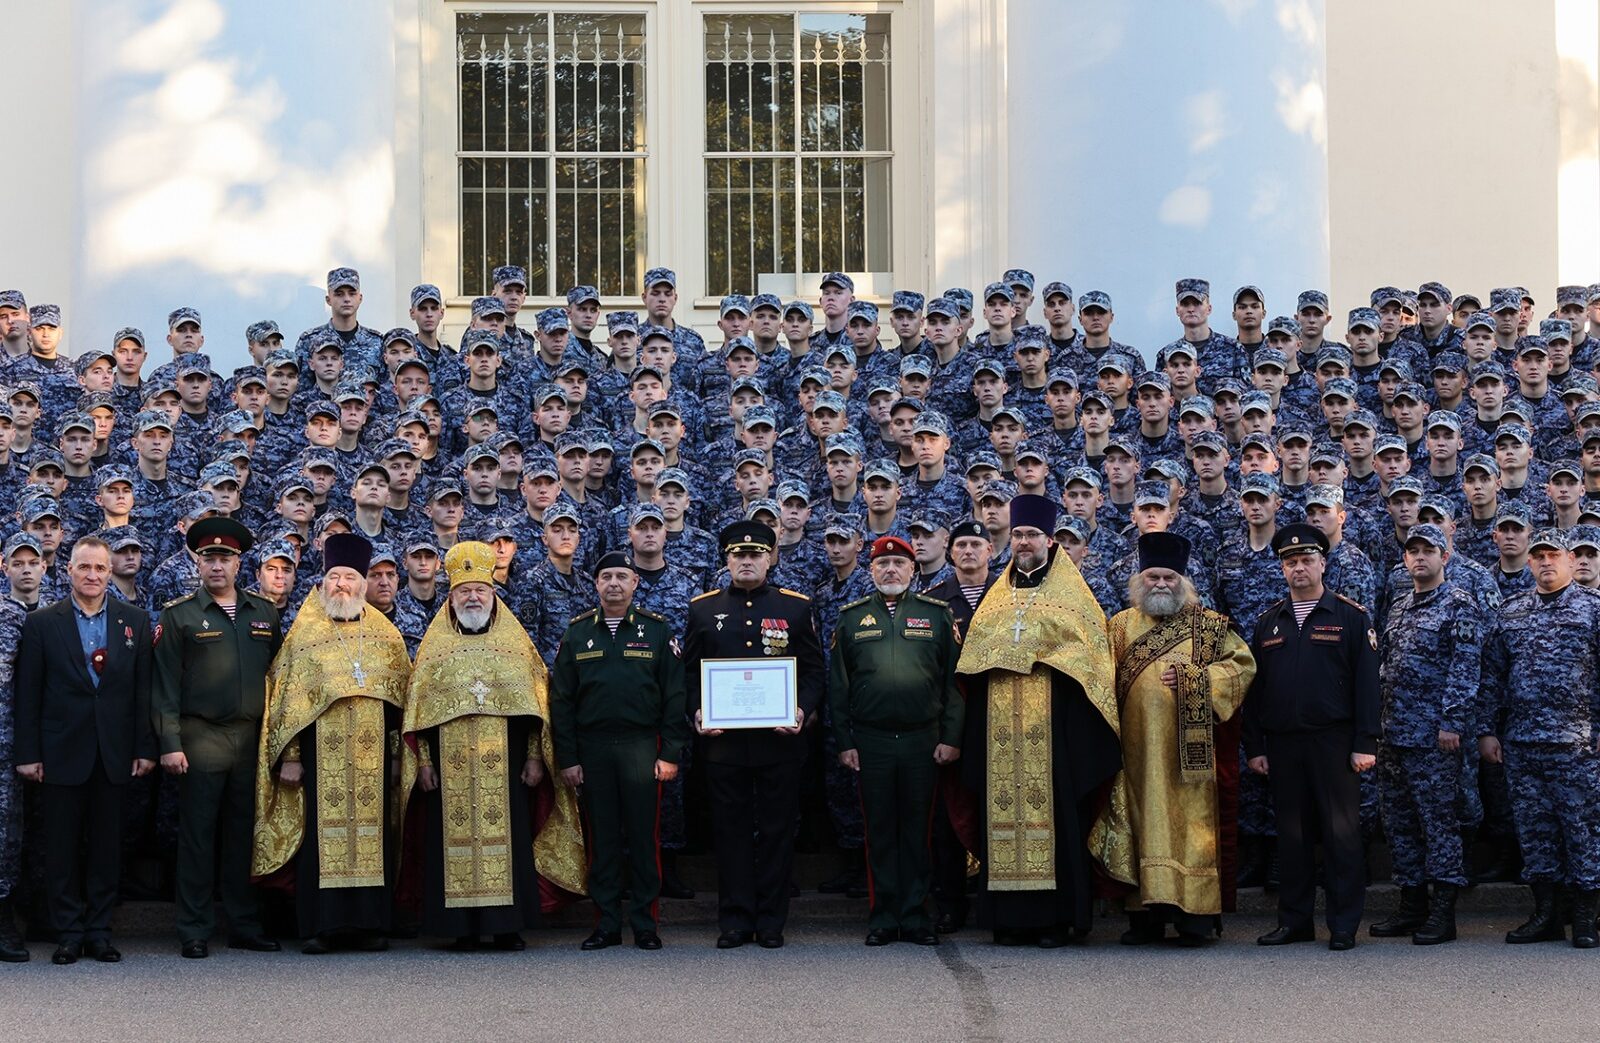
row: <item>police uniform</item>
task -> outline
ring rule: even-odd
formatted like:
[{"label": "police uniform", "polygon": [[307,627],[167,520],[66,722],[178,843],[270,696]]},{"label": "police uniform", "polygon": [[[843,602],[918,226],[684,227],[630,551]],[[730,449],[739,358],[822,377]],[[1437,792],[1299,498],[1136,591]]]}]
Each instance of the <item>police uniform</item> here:
[{"label": "police uniform", "polygon": [[583,779],[580,793],[587,829],[589,892],[600,917],[586,949],[616,943],[621,928],[624,857],[632,896],[629,923],[639,947],[649,947],[656,930],[660,873],[656,822],[660,786],[653,771],[657,759],[673,764],[690,735],[684,710],[684,669],[677,642],[664,618],[629,604],[613,633],[599,608],[577,615],[565,632],[551,672],[550,715],[556,759],[560,768],[582,767]]},{"label": "police uniform", "polygon": [[[903,594],[891,608],[881,591],[843,607],[835,633],[829,690],[831,721],[837,749],[858,754],[870,884],[869,943],[902,939],[937,944],[925,906],[932,871],[928,827],[937,779],[934,746],[960,746],[965,704],[954,682],[960,641],[949,609],[942,601],[920,594]],[[911,547],[895,537],[884,537],[875,543],[874,556],[897,553],[911,558]]]},{"label": "police uniform", "polygon": [[[1256,624],[1251,646],[1258,668],[1244,707],[1243,728],[1247,756],[1267,758],[1276,820],[1280,866],[1279,929],[1263,937],[1264,944],[1312,940],[1315,885],[1314,847],[1320,830],[1326,866],[1327,920],[1333,944],[1347,949],[1362,917],[1366,872],[1359,820],[1360,789],[1351,754],[1375,754],[1379,727],[1378,659],[1376,633],[1364,608],[1325,589],[1302,623],[1297,623],[1293,602],[1286,598],[1265,611]],[[1273,541],[1279,555],[1327,551],[1326,537],[1307,524],[1296,524],[1279,531]]]},{"label": "police uniform", "polygon": [[[178,931],[186,956],[204,957],[214,925],[213,896],[218,889],[229,921],[230,945],[273,950],[278,944],[264,939],[255,895],[249,879],[253,833],[256,765],[267,670],[282,641],[278,612],[266,598],[236,590],[235,615],[230,616],[205,589],[164,605],[156,633],[152,706],[161,754],[184,753],[189,765],[179,781],[179,843],[176,884]],[[228,518],[214,518],[197,521],[188,532],[188,545],[200,554],[208,547],[230,547],[237,554],[253,542],[247,529]]]},{"label": "police uniform", "polygon": [[[704,739],[703,754],[712,809],[719,887],[719,947],[741,945],[754,934],[766,947],[780,947],[788,910],[801,773],[806,751],[804,738],[763,728],[731,730]],[[810,599],[800,593],[763,584],[748,590],[732,586],[700,595],[691,603],[684,647],[690,717],[701,711],[700,667],[705,659],[793,657],[796,661],[798,707],[807,722],[815,716],[824,695],[824,668]],[[725,553],[747,550],[770,551],[777,538],[770,528],[754,521],[732,525],[721,534]]]}]

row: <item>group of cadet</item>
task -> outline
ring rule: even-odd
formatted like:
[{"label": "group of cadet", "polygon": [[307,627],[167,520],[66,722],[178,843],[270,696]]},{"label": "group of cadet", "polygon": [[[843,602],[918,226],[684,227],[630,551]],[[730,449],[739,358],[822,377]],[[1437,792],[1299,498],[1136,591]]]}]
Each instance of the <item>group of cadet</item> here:
[{"label": "group of cadet", "polygon": [[[200,565],[185,536],[202,519],[232,517],[256,535],[238,581],[277,610],[283,633],[320,577],[326,537],[357,532],[373,544],[366,600],[396,626],[412,655],[447,598],[442,559],[460,541],[494,548],[494,584],[546,663],[555,664],[571,620],[599,607],[595,574],[618,551],[638,578],[633,603],[687,639],[695,596],[731,585],[718,532],[759,521],[775,533],[771,584],[809,598],[825,662],[843,611],[874,591],[868,555],[888,535],[913,550],[910,590],[948,603],[959,625],[1010,558],[1009,502],[1040,494],[1063,507],[1053,534],[1108,615],[1127,608],[1138,534],[1171,530],[1194,547],[1187,578],[1245,636],[1288,592],[1272,544],[1280,527],[1307,521],[1327,540],[1325,586],[1365,610],[1383,665],[1383,720],[1376,772],[1363,774],[1362,838],[1387,837],[1403,908],[1382,930],[1411,934],[1427,920],[1430,894],[1521,873],[1540,910],[1516,941],[1560,935],[1564,918],[1592,923],[1600,875],[1597,760],[1600,735],[1600,366],[1600,285],[1558,287],[1551,308],[1519,286],[1456,295],[1439,282],[1377,289],[1338,326],[1327,293],[1308,289],[1276,318],[1254,285],[1231,293],[1231,335],[1214,328],[1211,286],[1198,277],[1175,283],[1176,337],[1152,355],[1115,339],[1112,297],[1012,269],[980,291],[895,292],[886,309],[856,297],[848,274],[826,274],[817,302],[735,294],[721,299],[716,348],[678,320],[677,276],[667,267],[647,270],[639,309],[606,312],[594,286],[572,287],[564,305],[525,314],[527,272],[499,266],[456,345],[444,342],[445,296],[431,284],[410,291],[409,323],[383,332],[362,324],[360,274],[343,266],[327,273],[328,320],[289,340],[271,319],[244,331],[251,362],[225,375],[213,369],[200,312],[183,306],[168,314],[164,349],[133,327],[65,339],[61,309],[0,289],[1,661],[9,671],[26,614],[70,595],[67,565],[75,541],[93,534],[110,548],[110,596],[153,613],[201,587]],[[793,787],[820,810],[843,861],[822,890],[865,895],[861,779],[838,755],[838,726],[807,729]],[[17,951],[9,932],[41,812],[11,768],[12,717],[0,712],[0,950]],[[1276,833],[1264,786],[1246,774],[1239,812],[1242,884],[1274,883]],[[177,820],[161,772],[151,772],[127,799],[129,852],[169,849]],[[692,840],[683,775],[661,780],[662,894],[688,896],[671,857]],[[965,855],[946,838],[933,885],[940,933],[966,920]],[[686,769],[699,745],[673,732]]]}]

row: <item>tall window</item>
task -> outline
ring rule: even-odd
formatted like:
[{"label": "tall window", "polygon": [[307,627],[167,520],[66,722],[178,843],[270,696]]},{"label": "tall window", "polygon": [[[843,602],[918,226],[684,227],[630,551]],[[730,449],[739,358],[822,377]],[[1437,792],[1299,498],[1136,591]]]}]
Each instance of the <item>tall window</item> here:
[{"label": "tall window", "polygon": [[461,221],[460,285],[464,294],[488,294],[493,267],[508,262],[528,269],[530,296],[557,296],[576,283],[594,284],[606,296],[639,294],[645,256],[645,179],[644,16],[640,14],[462,13],[456,18],[459,101],[458,153]]},{"label": "tall window", "polygon": [[714,15],[705,17],[706,136],[705,151],[708,293],[756,292],[761,273],[888,271],[890,264],[889,16],[823,13]]}]

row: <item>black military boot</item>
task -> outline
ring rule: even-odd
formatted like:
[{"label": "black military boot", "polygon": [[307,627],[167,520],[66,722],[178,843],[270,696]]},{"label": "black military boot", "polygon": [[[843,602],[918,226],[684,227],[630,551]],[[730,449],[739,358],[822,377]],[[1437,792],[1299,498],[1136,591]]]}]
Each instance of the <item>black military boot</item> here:
[{"label": "black military boot", "polygon": [[1572,916],[1572,947],[1586,949],[1600,947],[1600,930],[1597,930],[1596,918],[1600,911],[1600,890],[1580,890],[1575,893]]},{"label": "black military boot", "polygon": [[0,962],[9,962],[14,963],[27,962],[30,958],[30,954],[21,935],[18,931],[15,923],[11,898],[0,899]]},{"label": "black military boot", "polygon": [[1426,922],[1412,936],[1413,945],[1433,945],[1455,940],[1457,936],[1455,909],[1459,889],[1457,885],[1437,882],[1433,886],[1432,898],[1429,904]]},{"label": "black military boot", "polygon": [[1409,936],[1424,926],[1429,916],[1428,891],[1426,885],[1418,886],[1402,886],[1400,892],[1400,904],[1394,915],[1384,920],[1372,923],[1369,928],[1370,936],[1379,938]]},{"label": "black military boot", "polygon": [[1565,926],[1556,913],[1556,885],[1551,882],[1537,882],[1529,885],[1535,901],[1535,908],[1531,917],[1523,924],[1507,933],[1505,939],[1508,944],[1522,944],[1562,940],[1566,939]]}]

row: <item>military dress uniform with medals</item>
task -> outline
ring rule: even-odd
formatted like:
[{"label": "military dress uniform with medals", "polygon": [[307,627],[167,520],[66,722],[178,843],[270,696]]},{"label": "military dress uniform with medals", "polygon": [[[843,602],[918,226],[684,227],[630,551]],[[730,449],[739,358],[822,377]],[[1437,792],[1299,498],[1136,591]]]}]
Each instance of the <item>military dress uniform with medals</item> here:
[{"label": "military dress uniform with medals", "polygon": [[[711,802],[719,887],[719,931],[740,944],[754,935],[767,947],[781,945],[788,909],[801,776],[806,750],[805,738],[764,729],[734,730],[703,739],[708,790]],[[809,597],[764,583],[748,591],[732,586],[700,595],[690,603],[684,650],[689,717],[701,710],[700,669],[704,659],[795,657],[798,706],[808,723],[818,711],[824,691],[824,661]],[[730,525],[721,535],[725,554],[742,549],[770,552],[777,539],[771,528],[754,521]]]}]

